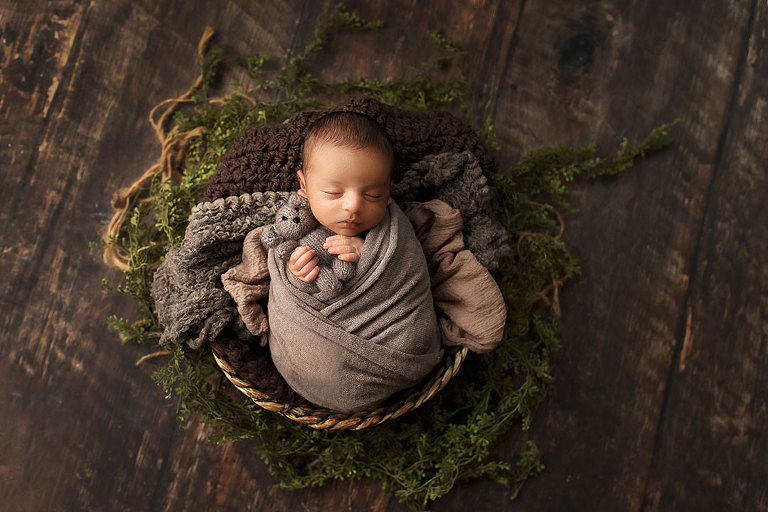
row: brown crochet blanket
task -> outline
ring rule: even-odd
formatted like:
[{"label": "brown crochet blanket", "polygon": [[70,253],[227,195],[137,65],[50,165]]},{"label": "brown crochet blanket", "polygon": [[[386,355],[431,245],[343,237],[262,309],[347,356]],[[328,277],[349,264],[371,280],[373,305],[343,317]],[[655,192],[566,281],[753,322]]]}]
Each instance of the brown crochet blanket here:
[{"label": "brown crochet blanket", "polygon": [[[239,135],[222,159],[217,174],[212,177],[203,196],[205,202],[248,193],[270,191],[290,191],[299,189],[296,173],[301,162],[302,137],[308,126],[320,116],[332,111],[349,111],[364,114],[380,124],[392,140],[395,158],[394,182],[400,181],[402,174],[414,164],[430,154],[470,152],[478,160],[479,166],[488,177],[496,172],[494,159],[471,128],[448,112],[415,113],[384,104],[369,98],[356,98],[332,110],[299,112],[280,125],[261,126],[256,125],[246,129]],[[431,199],[423,196],[422,200]]]}]

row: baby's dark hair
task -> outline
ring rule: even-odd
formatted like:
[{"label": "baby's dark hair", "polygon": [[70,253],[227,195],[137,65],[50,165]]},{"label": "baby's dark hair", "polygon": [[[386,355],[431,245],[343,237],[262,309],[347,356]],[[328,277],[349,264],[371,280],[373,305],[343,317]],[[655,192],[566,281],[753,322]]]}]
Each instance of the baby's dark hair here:
[{"label": "baby's dark hair", "polygon": [[332,112],[321,117],[311,124],[305,133],[302,148],[302,169],[307,172],[308,157],[318,143],[330,143],[334,145],[359,149],[371,147],[378,150],[394,164],[394,154],[392,142],[384,129],[375,121],[365,115],[353,112]]}]

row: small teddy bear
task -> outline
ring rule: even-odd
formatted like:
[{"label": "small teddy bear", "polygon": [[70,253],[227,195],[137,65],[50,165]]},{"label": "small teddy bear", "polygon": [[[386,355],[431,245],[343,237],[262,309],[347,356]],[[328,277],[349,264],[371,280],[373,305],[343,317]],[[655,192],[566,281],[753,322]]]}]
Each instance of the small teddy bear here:
[{"label": "small teddy bear", "polygon": [[319,260],[319,274],[313,283],[305,283],[297,279],[291,281],[310,293],[317,291],[334,291],[341,288],[342,282],[350,278],[354,275],[356,267],[355,263],[341,260],[323,248],[326,238],[334,234],[331,230],[319,224],[312,214],[308,200],[293,192],[290,196],[288,202],[277,211],[274,223],[265,227],[261,236],[262,245],[267,248],[275,248],[276,257],[283,260],[288,260],[295,249],[300,246],[307,246],[314,251]]}]

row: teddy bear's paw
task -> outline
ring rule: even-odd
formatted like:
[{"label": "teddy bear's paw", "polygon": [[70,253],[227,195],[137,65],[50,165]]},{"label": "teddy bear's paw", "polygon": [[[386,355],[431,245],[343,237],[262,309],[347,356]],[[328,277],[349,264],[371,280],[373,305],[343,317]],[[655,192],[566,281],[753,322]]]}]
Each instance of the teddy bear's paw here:
[{"label": "teddy bear's paw", "polygon": [[322,291],[337,291],[341,289],[342,283],[328,267],[321,266],[319,273],[315,281],[318,287]]},{"label": "teddy bear's paw", "polygon": [[351,262],[335,259],[333,263],[333,268],[336,275],[340,280],[345,281],[349,279],[354,276],[356,268],[355,264]]}]

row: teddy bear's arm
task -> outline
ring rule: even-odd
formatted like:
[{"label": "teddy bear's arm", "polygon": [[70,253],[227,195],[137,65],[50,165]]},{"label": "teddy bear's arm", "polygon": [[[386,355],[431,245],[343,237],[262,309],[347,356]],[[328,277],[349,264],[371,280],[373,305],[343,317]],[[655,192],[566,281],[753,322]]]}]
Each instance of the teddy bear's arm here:
[{"label": "teddy bear's arm", "polygon": [[285,240],[275,249],[277,257],[282,260],[288,260],[295,249],[299,246],[299,242],[296,240]]},{"label": "teddy bear's arm", "polygon": [[284,239],[277,231],[274,225],[268,225],[263,229],[261,236],[261,241],[265,248],[271,248],[276,246],[284,240]]},{"label": "teddy bear's arm", "polygon": [[318,287],[322,291],[336,291],[340,289],[342,285],[341,280],[336,276],[334,271],[328,266],[320,266],[318,275],[315,281]]}]

